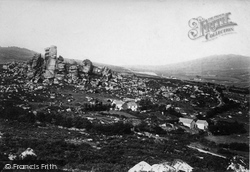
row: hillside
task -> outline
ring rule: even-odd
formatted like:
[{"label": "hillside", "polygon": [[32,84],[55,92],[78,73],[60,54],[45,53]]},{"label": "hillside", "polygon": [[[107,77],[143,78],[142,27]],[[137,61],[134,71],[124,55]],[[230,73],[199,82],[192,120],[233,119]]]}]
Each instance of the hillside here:
[{"label": "hillside", "polygon": [[231,55],[215,55],[202,58],[189,61],[165,65],[153,66],[126,66],[129,68],[138,71],[142,71],[161,72],[171,74],[182,73],[186,73],[184,74],[191,73],[201,73],[207,71],[222,70],[243,69],[249,68],[250,64],[250,57],[237,55],[229,54]]},{"label": "hillside", "polygon": [[129,68],[135,71],[146,72],[144,71],[150,72],[154,72],[161,76],[167,76],[167,77],[171,76],[176,77],[182,79],[189,79],[194,80],[192,79],[203,81],[215,82],[228,85],[235,85],[243,87],[249,86],[249,79],[250,73],[249,75],[250,65],[250,57],[230,54],[231,55],[215,55],[194,60],[178,63],[166,65],[156,66],[129,66]]},{"label": "hillside", "polygon": [[[25,72],[25,66],[22,67],[21,63],[7,64],[0,73],[0,169],[6,167],[5,163],[15,162],[22,159],[23,165],[34,163],[54,163],[59,170],[50,169],[53,171],[74,171],[123,172],[134,171],[137,162],[146,161],[149,165],[149,171],[155,172],[160,170],[151,170],[152,166],[156,167],[163,162],[170,165],[165,171],[180,171],[172,164],[177,161],[181,164],[187,164],[192,167],[193,171],[212,172],[225,171],[232,161],[238,166],[238,159],[232,159],[233,154],[241,157],[240,161],[245,169],[249,167],[249,113],[249,90],[245,90],[236,88],[226,89],[222,86],[163,78],[143,77],[136,75],[114,75],[107,77],[96,75],[72,75],[72,71],[64,71],[63,79],[59,80],[58,74],[50,79],[44,78],[43,72],[34,71],[35,76]],[[200,126],[193,118],[201,120],[209,120],[209,124]],[[25,157],[23,151],[29,156]],[[184,121],[192,121],[188,124]],[[189,124],[194,123],[195,127]]]},{"label": "hillside", "polygon": [[0,64],[3,64],[8,62],[17,61],[25,61],[31,58],[36,52],[23,48],[15,47],[0,47]]},{"label": "hillside", "polygon": [[178,72],[185,73],[193,73],[197,74],[198,73],[202,73],[210,71],[215,71],[239,69],[245,69],[249,67],[250,61],[250,57],[242,56],[238,55],[234,55],[230,54],[232,55],[217,55],[206,57],[199,59],[185,62],[167,65],[161,66],[158,67],[159,71],[169,71],[174,73]]}]

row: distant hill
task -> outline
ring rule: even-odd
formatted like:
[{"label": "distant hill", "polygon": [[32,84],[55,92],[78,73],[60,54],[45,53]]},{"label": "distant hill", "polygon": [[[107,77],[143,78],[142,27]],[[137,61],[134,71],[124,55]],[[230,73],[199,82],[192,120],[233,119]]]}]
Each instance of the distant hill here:
[{"label": "distant hill", "polygon": [[202,58],[189,61],[171,64],[166,65],[152,66],[126,66],[129,68],[133,70],[138,71],[145,72],[145,71],[161,73],[174,74],[181,73],[185,74],[190,73],[202,73],[206,71],[223,70],[240,69],[245,68],[249,68],[250,66],[250,57],[237,55],[229,54],[231,55],[216,55]]},{"label": "distant hill", "polygon": [[0,64],[1,64],[14,61],[25,61],[30,59],[36,52],[34,51],[29,50],[25,48],[13,47],[0,47]]},{"label": "distant hill", "polygon": [[161,66],[157,67],[159,71],[166,71],[176,73],[193,73],[197,74],[199,73],[201,74],[205,72],[205,73],[211,71],[215,71],[239,69],[245,69],[250,67],[250,57],[243,56],[230,54],[231,55],[216,55],[203,58],[195,60],[179,63]]},{"label": "distant hill", "polygon": [[238,55],[230,54],[228,55],[215,55],[194,60],[178,63],[165,65],[155,66],[129,66],[128,68],[134,71],[147,72],[154,72],[160,76],[164,76],[169,77],[169,76],[176,77],[182,79],[200,80],[202,81],[215,82],[223,84],[242,86],[249,86],[250,84],[249,80],[250,76],[249,71],[250,73],[250,57]]}]

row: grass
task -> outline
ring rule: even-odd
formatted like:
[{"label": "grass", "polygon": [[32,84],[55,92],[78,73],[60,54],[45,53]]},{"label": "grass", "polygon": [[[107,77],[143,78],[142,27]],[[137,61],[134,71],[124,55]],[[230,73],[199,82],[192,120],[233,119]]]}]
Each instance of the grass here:
[{"label": "grass", "polygon": [[229,144],[234,142],[241,143],[245,143],[249,144],[249,139],[245,136],[247,135],[239,135],[241,136],[236,135],[222,136],[215,136],[211,135],[209,136],[204,137],[207,139],[207,140],[215,142],[217,144]]},{"label": "grass", "polygon": [[128,113],[120,111],[110,110],[112,111],[107,112],[108,114],[113,115],[125,116],[127,118],[136,118],[136,117]]}]

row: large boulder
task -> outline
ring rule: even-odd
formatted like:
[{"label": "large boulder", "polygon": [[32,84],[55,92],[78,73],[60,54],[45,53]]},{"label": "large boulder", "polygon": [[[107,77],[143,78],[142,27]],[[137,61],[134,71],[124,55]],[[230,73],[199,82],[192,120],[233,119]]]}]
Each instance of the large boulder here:
[{"label": "large boulder", "polygon": [[175,168],[177,172],[178,171],[191,172],[193,171],[193,167],[190,166],[190,165],[183,161],[179,159],[177,159],[173,161],[171,166]]},{"label": "large boulder", "polygon": [[102,74],[103,69],[95,66],[93,66],[92,74],[93,72],[93,74],[101,76]]},{"label": "large boulder", "polygon": [[57,56],[57,47],[53,45],[52,46],[45,48],[45,60],[48,60],[49,57]]},{"label": "large boulder", "polygon": [[249,168],[249,162],[246,158],[239,156],[235,156],[230,160],[230,164],[227,168],[228,171],[239,172],[248,172],[250,171]]},{"label": "large boulder", "polygon": [[24,159],[28,156],[32,156],[36,157],[38,155],[35,154],[33,149],[29,148],[28,147],[25,151],[20,154],[21,159]]},{"label": "large boulder", "polygon": [[67,78],[68,76],[68,83],[76,83],[79,78],[78,75],[78,66],[76,65],[70,65],[68,71]]},{"label": "large boulder", "polygon": [[129,172],[138,172],[147,171],[151,171],[151,165],[150,165],[146,162],[145,161],[141,161],[141,162],[137,164],[128,171]]},{"label": "large boulder", "polygon": [[28,61],[26,68],[27,66],[27,78],[30,79],[38,78],[42,75],[44,66],[44,60],[41,55],[42,54],[35,54],[30,61]]},{"label": "large boulder", "polygon": [[166,163],[159,163],[161,164],[156,164],[152,165],[151,170],[153,172],[176,172],[176,169],[168,164]]},{"label": "large boulder", "polygon": [[57,47],[55,46],[50,46],[52,47],[45,48],[45,69],[44,78],[48,79],[56,77],[55,76],[55,72],[57,60]]},{"label": "large boulder", "polygon": [[56,64],[56,56],[52,56],[54,57],[48,57],[50,58],[46,61],[45,68],[44,78],[54,78],[55,74]]},{"label": "large boulder", "polygon": [[81,72],[89,74],[92,73],[93,68],[93,64],[92,63],[89,59],[86,59],[82,62],[81,67]]},{"label": "large boulder", "polygon": [[64,61],[64,58],[61,56],[59,56],[57,60],[56,68],[55,77],[56,82],[58,81],[59,82],[63,81],[67,72],[66,69],[66,65]]}]

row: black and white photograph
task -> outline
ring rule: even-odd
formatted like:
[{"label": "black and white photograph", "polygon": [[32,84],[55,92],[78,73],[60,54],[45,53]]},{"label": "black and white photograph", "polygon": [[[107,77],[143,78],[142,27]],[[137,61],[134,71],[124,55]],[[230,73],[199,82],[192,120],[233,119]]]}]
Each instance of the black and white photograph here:
[{"label": "black and white photograph", "polygon": [[250,0],[244,0],[0,0],[0,172],[136,172],[250,172],[249,163],[250,51]]}]

